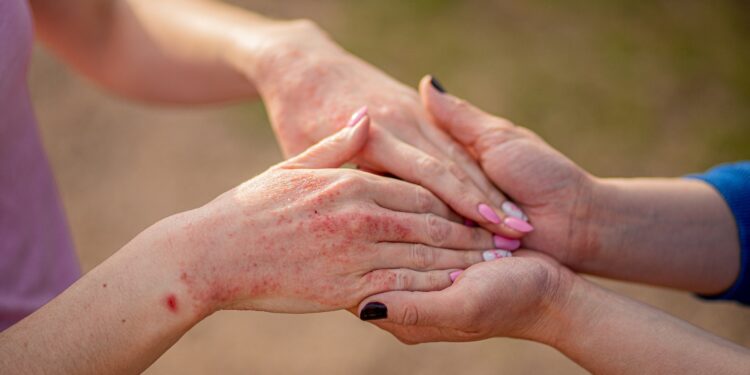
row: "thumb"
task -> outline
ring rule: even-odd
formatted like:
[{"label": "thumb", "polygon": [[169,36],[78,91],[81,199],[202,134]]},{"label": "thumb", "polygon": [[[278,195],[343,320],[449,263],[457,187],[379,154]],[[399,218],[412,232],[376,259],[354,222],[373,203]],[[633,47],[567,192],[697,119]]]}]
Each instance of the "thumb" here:
[{"label": "thumb", "polygon": [[515,128],[509,121],[490,115],[465,101],[446,93],[440,84],[431,76],[425,76],[421,80],[419,88],[424,108],[430,113],[436,124],[444,129],[456,139],[465,146],[474,148],[477,153],[482,154],[490,146],[494,146],[496,142],[483,142],[491,135]]},{"label": "thumb", "polygon": [[368,139],[370,119],[367,111],[367,107],[363,107],[353,114],[348,125],[332,135],[330,135],[300,154],[280,164],[279,168],[295,169],[337,168],[354,158],[366,144]]},{"label": "thumb", "polygon": [[461,316],[462,299],[458,298],[455,288],[449,288],[442,291],[424,292],[397,291],[387,292],[371,296],[361,302],[358,309],[360,319],[366,321],[373,320],[407,326],[447,326]]}]

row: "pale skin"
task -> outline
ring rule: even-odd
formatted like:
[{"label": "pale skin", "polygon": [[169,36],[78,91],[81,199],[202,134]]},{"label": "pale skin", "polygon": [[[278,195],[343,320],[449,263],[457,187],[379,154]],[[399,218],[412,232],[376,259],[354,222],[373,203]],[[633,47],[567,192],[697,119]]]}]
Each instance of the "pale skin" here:
[{"label": "pale skin", "polygon": [[[415,93],[340,49],[309,21],[279,22],[217,3],[192,1],[73,1],[31,0],[37,28],[42,39],[65,60],[102,85],[130,97],[155,102],[180,103],[222,102],[263,96],[285,152],[292,156],[336,129],[353,110],[364,103],[370,105],[374,123],[368,144],[356,154],[355,161],[366,168],[393,173],[405,180],[423,184],[463,216],[496,233],[517,239],[522,233],[505,225],[494,223],[478,213],[477,205],[485,202],[504,220],[500,206],[505,200],[489,180],[508,192],[530,215],[534,224],[548,231],[531,234],[526,246],[549,254],[575,269],[612,277],[652,283],[708,293],[722,291],[736,276],[736,248],[714,240],[736,239],[732,222],[727,223],[728,211],[717,194],[699,183],[683,186],[693,199],[687,206],[671,199],[676,180],[650,182],[580,179],[585,173],[544,145],[527,137],[528,153],[561,167],[550,169],[568,174],[516,175],[527,180],[509,178],[524,168],[502,168],[526,162],[518,155],[516,163],[496,163],[503,181],[494,180],[492,167],[471,144],[455,134],[462,147],[439,130],[421,106]],[[2,344],[24,348],[38,368],[84,372],[137,371],[146,367],[202,316],[198,314],[171,319],[153,319],[154,308],[128,302],[149,301],[171,312],[170,294],[175,293],[177,311],[185,311],[184,296],[207,295],[218,304],[202,308],[200,301],[187,310],[208,313],[219,307],[280,309],[301,302],[305,308],[332,309],[332,300],[305,299],[299,290],[289,290],[275,298],[260,298],[252,292],[193,292],[168,254],[169,243],[158,251],[148,245],[171,232],[176,220],[167,219],[144,233],[46,307],[3,334]],[[628,357],[629,368],[637,368],[657,350],[658,336],[648,350],[623,338],[624,345],[611,348],[596,341],[605,333],[620,330],[626,339],[634,326],[653,333],[642,317],[665,321],[666,336],[689,342],[699,336],[717,345],[697,345],[703,350],[736,365],[732,354],[743,350],[658,312],[646,313],[642,305],[587,287],[561,288],[563,277],[531,291],[539,297],[532,307],[557,295],[586,297],[578,305],[589,307],[587,321],[603,324],[568,325],[589,334],[591,348],[609,348]],[[563,341],[565,331],[561,330],[547,341],[590,369],[617,371],[604,362],[613,351],[591,358],[583,343]],[[715,257],[700,263],[688,257],[673,259],[653,254],[684,243],[688,253],[700,256],[707,245],[720,249]],[[483,299],[455,299],[491,312],[497,301],[510,302],[514,296],[489,294]],[[532,258],[528,271],[519,280],[538,280],[539,264],[550,264],[562,274],[566,272],[551,260],[528,257],[521,251],[519,258]],[[438,257],[424,247],[411,247],[418,268],[449,256]],[[669,219],[684,220],[685,214],[700,211],[700,219],[674,222],[679,231],[692,226],[692,234],[708,229],[693,241],[686,240],[687,233],[671,231]],[[559,308],[561,304],[543,302],[546,311],[580,323],[582,312]],[[126,311],[128,317],[95,327],[78,317],[94,314],[110,318]],[[550,200],[524,199],[522,189],[548,187],[544,182],[558,183],[559,191],[535,191]],[[596,223],[596,219],[610,225],[623,216],[627,218],[630,238]],[[533,328],[514,329],[465,336],[474,339],[503,334],[520,336]],[[688,277],[659,267],[675,262],[679,269],[700,272],[702,277]],[[619,305],[635,317],[590,313]],[[449,291],[455,290],[480,267],[471,267]],[[672,353],[691,355],[684,346],[677,345]],[[344,299],[350,302],[365,296],[361,291]],[[137,329],[113,325],[139,322]],[[477,156],[484,169],[484,174],[469,155]],[[103,289],[115,289],[120,295],[104,294]],[[429,276],[436,288],[441,278]],[[438,124],[439,114],[427,105]],[[162,280],[164,273],[180,280]],[[650,218],[662,217],[657,227]],[[645,244],[644,237],[661,242]],[[478,261],[478,252],[463,252],[472,256]],[[111,283],[102,281],[117,272]],[[2,353],[24,355],[10,349]],[[673,233],[673,239],[656,232]],[[102,298],[99,307],[90,300]],[[435,315],[447,322],[450,316]],[[51,361],[38,360],[49,354]],[[653,366],[663,364],[651,358]],[[434,307],[425,301],[425,310]],[[545,338],[526,336],[544,342]]]},{"label": "pale skin", "polygon": [[[430,189],[462,216],[495,233],[511,238],[518,238],[528,231],[515,229],[506,223],[507,215],[499,208],[506,198],[493,186],[466,152],[429,120],[416,92],[342,49],[312,22],[304,20],[290,21],[272,20],[230,5],[204,0],[76,0],[63,3],[53,0],[32,0],[31,4],[39,38],[56,53],[88,77],[115,92],[140,100],[177,104],[221,102],[263,97],[283,151],[288,156],[294,155],[338,129],[331,124],[342,124],[359,106],[368,105],[373,121],[371,140],[354,161],[367,170],[387,172]],[[481,214],[479,205],[486,205],[491,214]]]},{"label": "pale skin", "polygon": [[218,310],[232,309],[295,313],[314,312],[351,308],[367,296],[389,290],[439,290],[451,285],[450,272],[482,261],[481,250],[492,245],[491,233],[479,228],[470,228],[450,219],[457,219],[443,203],[425,189],[408,183],[349,169],[334,169],[354,157],[366,143],[370,120],[366,117],[353,127],[345,128],[304,153],[274,167],[199,208],[166,218],[143,232],[105,262],[93,269],[57,298],[0,334],[0,367],[12,373],[136,373],[145,369],[197,322]]},{"label": "pale skin", "polygon": [[523,208],[540,228],[524,242],[536,251],[516,251],[514,256],[472,266],[464,271],[448,289],[434,292],[389,292],[368,298],[360,304],[359,310],[369,303],[378,302],[387,305],[388,317],[374,322],[406,343],[438,341],[468,341],[504,336],[533,340],[553,346],[593,373],[639,374],[644,373],[745,373],[750,366],[750,351],[653,308],[599,287],[572,272],[569,268],[608,277],[676,288],[703,293],[716,293],[727,289],[738,275],[739,245],[735,225],[730,211],[719,194],[705,183],[679,179],[599,179],[589,175],[528,130],[487,114],[461,100],[435,90],[425,77],[420,86],[424,104],[436,122],[460,141],[480,162],[488,176]]}]

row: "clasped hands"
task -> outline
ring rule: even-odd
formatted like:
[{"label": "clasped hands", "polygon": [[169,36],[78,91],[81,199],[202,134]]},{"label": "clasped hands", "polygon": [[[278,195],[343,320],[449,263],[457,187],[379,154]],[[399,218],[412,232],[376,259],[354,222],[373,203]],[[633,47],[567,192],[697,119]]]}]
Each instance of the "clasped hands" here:
[{"label": "clasped hands", "polygon": [[[347,309],[387,330],[404,342],[462,341],[504,336],[550,341],[549,316],[574,285],[577,276],[557,262],[574,256],[575,224],[570,220],[589,189],[590,177],[531,132],[483,112],[441,90],[440,84],[426,76],[419,85],[424,109],[413,109],[423,117],[419,132],[426,127],[436,143],[424,150],[404,142],[380,124],[378,118],[388,107],[357,111],[336,133],[221,196],[205,206],[166,220],[178,230],[174,246],[184,249],[182,278],[193,310],[203,315],[222,309],[242,309],[295,313]],[[337,168],[352,160],[372,172],[388,172],[399,179],[359,170]],[[505,191],[518,205],[513,204],[499,191]],[[518,250],[525,234],[524,247],[535,250]]]}]

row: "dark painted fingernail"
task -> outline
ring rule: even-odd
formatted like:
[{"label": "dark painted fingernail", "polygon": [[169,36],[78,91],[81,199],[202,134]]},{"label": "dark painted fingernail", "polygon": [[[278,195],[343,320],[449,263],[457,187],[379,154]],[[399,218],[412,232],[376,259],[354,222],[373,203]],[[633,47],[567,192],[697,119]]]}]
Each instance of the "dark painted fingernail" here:
[{"label": "dark painted fingernail", "polygon": [[364,321],[375,320],[387,318],[388,312],[387,308],[384,304],[377,302],[372,302],[365,305],[365,306],[360,313],[360,319]]},{"label": "dark painted fingernail", "polygon": [[440,82],[433,76],[431,76],[431,85],[438,91],[442,93],[445,93],[446,91]]}]

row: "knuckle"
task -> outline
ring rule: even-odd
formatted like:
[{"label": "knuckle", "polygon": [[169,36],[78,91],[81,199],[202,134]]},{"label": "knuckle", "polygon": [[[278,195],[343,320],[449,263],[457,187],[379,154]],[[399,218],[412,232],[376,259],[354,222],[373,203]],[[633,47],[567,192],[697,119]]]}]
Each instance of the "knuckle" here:
[{"label": "knuckle", "polygon": [[417,160],[416,165],[418,169],[417,174],[419,175],[431,177],[442,175],[446,173],[446,167],[439,161],[433,157],[428,155],[426,155],[421,157]]},{"label": "knuckle", "polygon": [[433,207],[433,200],[431,194],[425,189],[420,186],[416,185],[415,186],[416,203],[417,209],[421,212],[429,212]]},{"label": "knuckle", "polygon": [[456,179],[463,184],[471,183],[471,180],[469,176],[458,164],[454,163],[450,163],[448,167],[448,169],[453,176],[455,176]]},{"label": "knuckle", "polygon": [[428,284],[430,288],[430,290],[437,290],[442,288],[446,282],[447,280],[447,276],[442,273],[434,272],[430,272],[428,275]]},{"label": "knuckle", "polygon": [[412,244],[411,247],[410,256],[413,263],[415,267],[420,268],[428,268],[434,264],[436,259],[434,251],[426,246],[421,244]]},{"label": "knuckle", "polygon": [[413,279],[411,275],[405,272],[396,272],[394,277],[392,286],[394,290],[404,290],[410,287],[412,283]]},{"label": "knuckle", "polygon": [[402,325],[413,326],[418,325],[419,321],[419,313],[417,307],[411,304],[406,304],[408,305],[404,305],[399,318]]},{"label": "knuckle", "polygon": [[346,192],[355,193],[363,190],[366,185],[363,177],[356,173],[343,173],[337,180],[332,186],[332,187],[338,191],[342,191]]},{"label": "knuckle", "polygon": [[433,242],[434,245],[439,247],[445,244],[450,234],[452,228],[449,223],[438,216],[434,214],[426,214],[426,223],[428,234],[429,239]]}]

